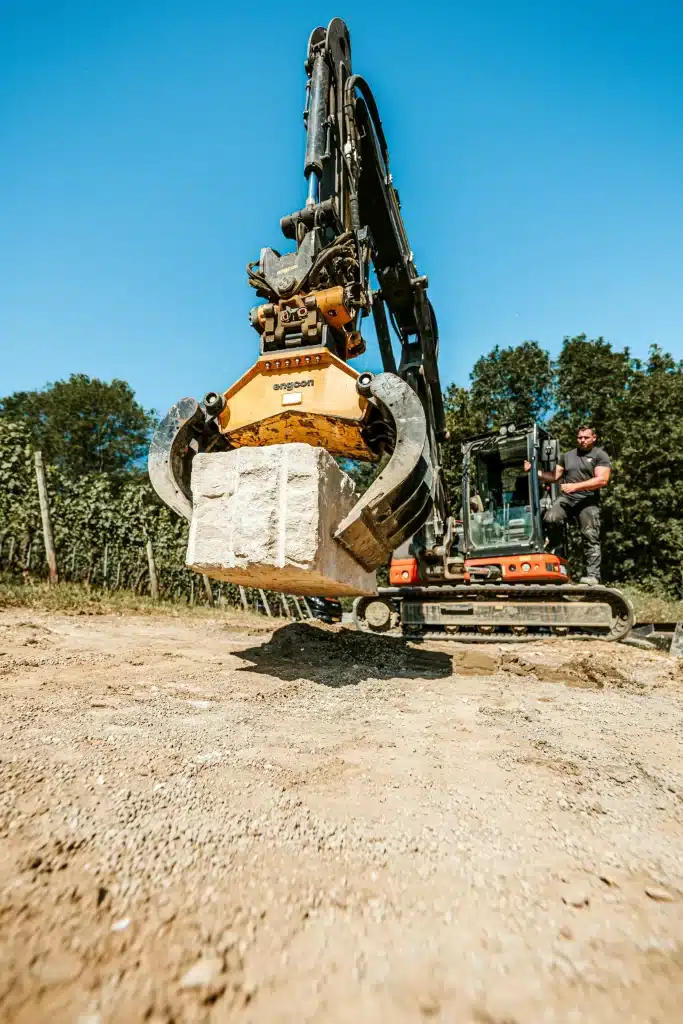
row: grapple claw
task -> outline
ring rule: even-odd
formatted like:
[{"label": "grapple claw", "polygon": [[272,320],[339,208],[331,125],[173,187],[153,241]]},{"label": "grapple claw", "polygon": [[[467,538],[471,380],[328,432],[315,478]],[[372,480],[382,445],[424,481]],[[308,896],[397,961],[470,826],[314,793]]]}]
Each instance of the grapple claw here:
[{"label": "grapple claw", "polygon": [[334,538],[368,571],[373,571],[388,560],[393,551],[416,532],[427,520],[433,507],[434,495],[434,474],[424,409],[416,393],[410,385],[392,373],[382,373],[373,377],[363,373],[358,385],[363,394],[373,396],[393,420],[396,436],[394,450],[386,466],[335,531]]},{"label": "grapple claw", "polygon": [[187,397],[174,404],[155,430],[151,443],[148,458],[148,472],[153,487],[164,503],[189,521],[192,515],[192,497],[190,485],[191,464],[195,451],[190,442],[204,430],[205,414],[196,399]]}]

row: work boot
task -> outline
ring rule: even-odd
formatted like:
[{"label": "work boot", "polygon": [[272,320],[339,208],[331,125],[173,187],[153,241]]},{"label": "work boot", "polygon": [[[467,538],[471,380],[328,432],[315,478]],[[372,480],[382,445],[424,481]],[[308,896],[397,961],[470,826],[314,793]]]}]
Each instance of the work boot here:
[{"label": "work boot", "polygon": [[585,576],[580,579],[580,584],[587,585],[596,586],[600,584],[600,580],[598,578],[590,576]]}]

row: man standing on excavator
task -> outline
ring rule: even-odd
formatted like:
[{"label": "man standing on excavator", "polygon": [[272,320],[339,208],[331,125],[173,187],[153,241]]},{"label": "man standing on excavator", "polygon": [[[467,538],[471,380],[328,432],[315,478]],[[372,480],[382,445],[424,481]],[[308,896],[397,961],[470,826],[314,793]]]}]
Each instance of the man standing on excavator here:
[{"label": "man standing on excavator", "polygon": [[[551,550],[561,545],[563,528],[566,523],[577,520],[583,541],[586,575],[579,580],[583,584],[598,584],[600,580],[601,558],[600,533],[600,490],[608,485],[611,473],[611,463],[607,453],[596,445],[597,435],[593,425],[583,424],[578,428],[576,448],[563,454],[553,471],[539,471],[539,478],[548,484],[562,481],[560,496],[545,513],[544,518]],[[525,471],[529,471],[531,467],[529,462],[525,462]]]}]

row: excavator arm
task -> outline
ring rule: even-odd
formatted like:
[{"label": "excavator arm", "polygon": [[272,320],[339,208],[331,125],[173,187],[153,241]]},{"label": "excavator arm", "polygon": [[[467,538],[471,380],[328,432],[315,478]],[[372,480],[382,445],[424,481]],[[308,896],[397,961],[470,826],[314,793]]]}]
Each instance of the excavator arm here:
[{"label": "excavator arm", "polygon": [[[427,294],[427,279],[417,273],[391,175],[387,145],[373,94],[365,80],[352,72],[350,35],[344,22],[335,18],[327,28],[315,28],[309,39],[307,59],[306,144],[304,167],[306,198],[304,207],[282,218],[281,230],[295,247],[285,254],[268,247],[247,268],[248,279],[261,302],[250,311],[250,322],[260,337],[260,354],[255,364],[229,389],[208,393],[201,403],[186,397],[171,409],[154,435],[149,458],[150,479],[161,498],[181,515],[191,515],[190,468],[195,452],[303,441],[324,447],[335,456],[371,461],[390,456],[377,478],[336,530],[335,537],[367,571],[378,567],[410,536],[423,551],[442,553],[447,517],[438,446],[445,436],[445,421],[438,367],[438,328]],[[383,365],[381,374],[358,373],[348,363],[366,349],[360,325],[372,313]],[[396,365],[389,325],[400,343],[400,362]]]}]

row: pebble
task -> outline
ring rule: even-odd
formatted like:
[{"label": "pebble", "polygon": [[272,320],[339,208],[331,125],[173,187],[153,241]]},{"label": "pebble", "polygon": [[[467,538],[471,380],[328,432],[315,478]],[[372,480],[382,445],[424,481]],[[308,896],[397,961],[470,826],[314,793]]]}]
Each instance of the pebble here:
[{"label": "pebble", "polygon": [[569,889],[562,895],[562,899],[565,904],[577,908],[588,906],[590,901],[588,893],[585,890],[576,888],[578,889]]},{"label": "pebble", "polygon": [[46,986],[59,985],[75,980],[81,972],[82,963],[79,957],[65,952],[54,952],[44,959],[38,962],[33,968],[34,975],[41,984]]},{"label": "pebble", "polygon": [[204,957],[198,961],[186,972],[181,980],[180,985],[182,989],[191,989],[210,985],[220,974],[223,968],[223,963],[221,959],[217,957]]},{"label": "pebble", "polygon": [[645,893],[653,900],[660,902],[673,902],[677,899],[673,894],[662,888],[653,886],[645,887]]},{"label": "pebble", "polygon": [[115,932],[119,932],[124,930],[128,928],[131,923],[129,918],[123,918],[118,920],[111,925],[111,931]]}]

